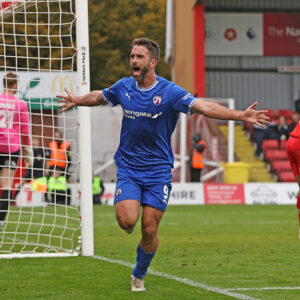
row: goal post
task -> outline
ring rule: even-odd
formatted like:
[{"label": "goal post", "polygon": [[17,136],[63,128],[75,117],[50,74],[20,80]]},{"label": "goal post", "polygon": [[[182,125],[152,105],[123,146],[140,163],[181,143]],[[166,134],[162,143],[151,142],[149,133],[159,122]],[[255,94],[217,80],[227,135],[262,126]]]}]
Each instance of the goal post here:
[{"label": "goal post", "polygon": [[[94,255],[93,223],[93,212],[92,189],[92,173],[91,164],[92,160],[91,156],[91,116],[89,107],[79,107],[79,135],[80,145],[79,143],[80,151],[80,177],[82,198],[81,203],[82,231],[82,254],[85,256],[90,256]],[[77,22],[76,27],[77,53],[77,71],[79,82],[78,94],[81,96],[90,92],[90,81],[89,58],[88,9],[88,0],[76,0],[76,8]]]},{"label": "goal post", "polygon": [[[0,211],[6,211],[6,216],[0,232],[0,258],[25,257],[59,257],[94,254],[93,235],[92,169],[91,164],[91,137],[90,108],[73,109],[63,113],[59,112],[56,95],[64,93],[64,86],[79,96],[89,92],[89,51],[88,28],[88,0],[0,0],[0,95],[2,91],[2,79],[5,74],[12,72],[18,76],[18,88],[16,98],[26,101],[29,113],[32,139],[41,141],[34,149],[41,148],[43,152],[41,159],[43,167],[33,167],[29,177],[24,178],[24,165],[19,165],[13,182],[20,182],[20,191],[16,197],[10,196],[8,209],[4,209],[1,203]],[[65,167],[51,166],[54,158],[49,154],[54,147],[61,146],[64,140],[70,145],[65,161]],[[57,139],[54,135],[58,130],[63,137]],[[40,171],[42,175],[37,179],[35,171]],[[4,202],[0,195],[0,203]]]}]

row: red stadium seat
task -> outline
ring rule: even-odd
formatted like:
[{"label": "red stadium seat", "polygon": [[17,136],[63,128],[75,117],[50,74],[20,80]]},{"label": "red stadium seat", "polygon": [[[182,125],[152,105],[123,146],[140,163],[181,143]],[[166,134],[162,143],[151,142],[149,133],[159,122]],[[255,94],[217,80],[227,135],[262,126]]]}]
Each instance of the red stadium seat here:
[{"label": "red stadium seat", "polygon": [[286,118],[291,118],[293,113],[293,112],[292,110],[288,110],[282,109],[283,110],[279,110],[278,113],[278,117],[283,116]]},{"label": "red stadium seat", "polygon": [[253,127],[254,126],[250,123],[246,122],[245,122],[244,126],[245,124],[245,129],[247,130],[251,130]]},{"label": "red stadium seat", "polygon": [[265,151],[264,156],[265,160],[272,162],[272,161],[279,160],[287,160],[287,154],[285,150],[274,150],[270,149]]},{"label": "red stadium seat", "polygon": [[286,150],[286,148],[288,140],[281,140],[280,143],[280,149],[285,150]]},{"label": "red stadium seat", "polygon": [[273,109],[270,109],[269,111],[268,109],[267,116],[270,117],[271,121],[273,119],[276,119],[277,118],[276,113]]},{"label": "red stadium seat", "polygon": [[287,160],[274,160],[276,161],[272,161],[271,165],[271,169],[277,173],[284,171],[289,171],[293,170],[291,168],[290,162]]},{"label": "red stadium seat", "polygon": [[291,117],[287,117],[286,120],[287,125],[291,125],[292,122],[293,124],[293,119]]},{"label": "red stadium seat", "polygon": [[292,171],[283,171],[278,173],[278,177],[279,181],[284,182],[296,182],[295,177]]},{"label": "red stadium seat", "polygon": [[279,144],[277,139],[272,139],[270,140],[264,140],[262,146],[262,150],[265,151],[270,149],[274,149],[278,150],[279,148]]},{"label": "red stadium seat", "polygon": [[253,125],[250,123],[246,122],[245,125],[245,130],[250,133],[250,139],[253,140],[254,140],[254,134]]}]

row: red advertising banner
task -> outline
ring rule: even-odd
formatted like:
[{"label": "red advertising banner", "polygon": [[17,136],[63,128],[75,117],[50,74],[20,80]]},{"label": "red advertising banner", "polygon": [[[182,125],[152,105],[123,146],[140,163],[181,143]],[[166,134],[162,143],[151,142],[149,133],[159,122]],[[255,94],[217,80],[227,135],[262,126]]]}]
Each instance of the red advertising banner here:
[{"label": "red advertising banner", "polygon": [[264,43],[263,41],[264,48],[263,52],[265,56],[287,56],[300,55],[300,14],[265,13],[263,17]]},{"label": "red advertising banner", "polygon": [[245,204],[244,188],[244,184],[216,184],[204,183],[204,203],[207,204]]},{"label": "red advertising banner", "polygon": [[13,5],[16,6],[17,6],[24,2],[24,0],[19,1],[15,0],[10,0],[12,1],[5,1],[0,3],[0,10],[4,10],[9,8],[13,6]]}]

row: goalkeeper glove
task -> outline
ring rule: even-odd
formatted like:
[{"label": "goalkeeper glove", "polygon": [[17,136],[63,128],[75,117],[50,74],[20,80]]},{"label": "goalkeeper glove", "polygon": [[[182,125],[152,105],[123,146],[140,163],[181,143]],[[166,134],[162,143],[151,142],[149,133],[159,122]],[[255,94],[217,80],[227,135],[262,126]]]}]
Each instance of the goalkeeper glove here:
[{"label": "goalkeeper glove", "polygon": [[33,153],[32,146],[24,146],[25,155],[24,156],[24,160],[26,168],[30,168],[32,167],[34,158],[33,157]]}]

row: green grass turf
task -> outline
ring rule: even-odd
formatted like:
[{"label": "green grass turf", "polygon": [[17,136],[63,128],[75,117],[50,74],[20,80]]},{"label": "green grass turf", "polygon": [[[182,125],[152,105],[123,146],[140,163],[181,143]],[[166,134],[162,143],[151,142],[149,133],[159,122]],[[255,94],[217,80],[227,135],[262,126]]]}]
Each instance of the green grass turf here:
[{"label": "green grass turf", "polygon": [[[160,246],[150,268],[174,276],[182,277],[211,286],[221,288],[300,287],[300,270],[299,266],[300,242],[297,238],[298,230],[296,208],[292,206],[170,206],[164,216],[160,228]],[[71,258],[35,258],[0,260],[0,299],[206,299],[234,299],[228,296],[212,292],[175,281],[148,274],[145,281],[147,293],[130,293],[129,288],[129,280],[131,268],[87,257],[73,257]],[[113,207],[94,206],[95,248],[95,254],[131,263],[135,263],[135,252],[140,236],[140,223],[133,234],[129,235],[119,229],[115,220]],[[261,291],[236,291],[239,293],[260,299],[300,299],[300,290],[265,290]]]}]

